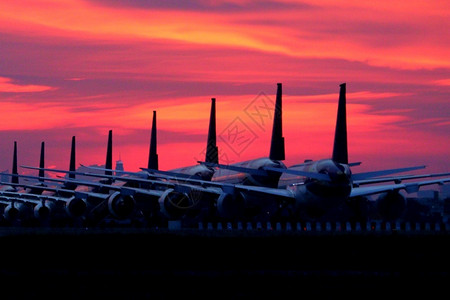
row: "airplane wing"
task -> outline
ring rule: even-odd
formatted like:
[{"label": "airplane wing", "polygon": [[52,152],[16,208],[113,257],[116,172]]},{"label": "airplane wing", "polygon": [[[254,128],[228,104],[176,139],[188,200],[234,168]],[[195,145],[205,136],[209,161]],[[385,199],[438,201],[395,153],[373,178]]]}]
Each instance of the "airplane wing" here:
[{"label": "airplane wing", "polygon": [[[140,168],[144,171],[149,173],[160,174],[176,177],[185,178],[190,178],[201,179],[199,176],[195,175],[189,175],[181,173],[169,171],[165,171],[153,169],[145,168]],[[86,166],[81,164],[83,167],[94,170],[113,172],[116,172],[117,170],[108,169],[99,167]],[[143,173],[136,172],[122,171],[118,171],[122,174],[137,176],[138,176]],[[26,167],[29,168],[39,169],[41,168],[31,167]],[[61,171],[59,172],[67,172],[65,171],[59,170]],[[100,173],[98,175],[103,177]]]},{"label": "airplane wing", "polygon": [[[177,191],[184,192],[188,192],[193,189],[200,191],[218,194],[218,190],[207,190],[201,187],[208,181],[192,178],[180,178],[177,176],[172,176],[161,173],[155,174],[145,173],[146,179],[142,178],[144,176],[142,172],[137,173],[131,172],[126,173],[130,175],[135,175],[139,177],[129,177],[113,175],[108,175],[85,172],[69,171],[64,170],[46,169],[48,171],[52,171],[60,173],[65,173],[109,179],[126,182],[143,183],[161,187],[164,188],[172,188]],[[160,195],[161,191],[154,191],[150,189],[124,187],[114,186],[96,182],[75,180],[67,178],[61,179],[45,178],[45,180],[60,182],[68,182],[90,186],[111,188],[123,191],[129,191],[133,190],[137,192],[152,195]],[[235,186],[228,184],[217,184],[211,183],[209,187],[233,188]],[[39,178],[34,176],[30,176],[18,175],[26,178],[31,177],[34,179]],[[95,168],[96,169],[101,169],[107,171],[111,171],[111,169]],[[39,169],[43,168],[29,167],[24,168]],[[163,181],[160,179],[171,180],[169,181]]]},{"label": "airplane wing", "polygon": [[[281,197],[288,200],[294,199],[294,195],[290,190],[284,189],[261,187],[242,185],[237,185],[225,183],[207,181],[191,178],[180,178],[176,176],[172,176],[163,174],[154,174],[148,173],[147,176],[153,179],[148,179],[109,175],[89,173],[71,172],[71,173],[89,176],[108,178],[123,181],[156,184],[165,187],[175,188],[174,190],[182,192],[198,191],[215,195],[219,195],[224,192],[232,194],[236,191],[245,192],[250,192],[254,194],[258,194],[263,197]],[[128,188],[122,187],[122,192],[125,190],[130,190],[145,193],[146,190],[139,188]],[[111,187],[108,185],[81,181],[87,185],[96,186]],[[53,170],[56,172],[68,173],[70,171],[58,170]],[[148,193],[154,193],[155,191],[148,190]],[[69,180],[69,182],[81,182],[79,181]],[[168,181],[161,181],[160,179],[170,180]],[[134,175],[133,171],[128,174]],[[109,171],[111,169],[101,169]],[[137,173],[141,176],[142,176],[142,173]],[[115,186],[113,187],[117,189],[119,187]]]},{"label": "airplane wing", "polygon": [[[177,176],[166,175],[165,173],[151,174],[140,172],[120,172],[131,176],[124,176],[100,174],[95,173],[72,171],[52,169],[47,169],[35,167],[23,166],[25,168],[49,171],[54,172],[86,176],[120,181],[125,182],[144,183],[165,188],[172,188],[177,191],[187,191],[191,186],[176,182],[161,181],[160,179],[178,180],[181,179]],[[66,182],[96,187],[104,187],[119,190],[119,186],[110,185],[98,182],[76,180],[68,178],[58,179],[57,182]],[[134,188],[134,192],[137,192],[149,195],[159,196],[162,192],[149,189]],[[87,167],[87,168],[112,172],[115,170],[95,167]],[[121,191],[126,191],[129,193],[133,188],[122,187]],[[193,179],[200,183],[203,180]],[[49,181],[54,181],[51,177]],[[153,180],[147,178],[153,178]],[[182,177],[183,180],[186,177]]]},{"label": "airplane wing", "polygon": [[356,187],[361,186],[359,185],[372,184],[379,183],[392,181],[398,184],[405,180],[410,180],[426,178],[439,177],[449,176],[450,174],[450,173],[436,173],[432,174],[412,175],[407,175],[391,177],[382,177],[370,179],[361,180],[357,180],[353,181],[353,186]]},{"label": "airplane wing", "polygon": [[350,195],[350,198],[362,196],[367,196],[381,193],[391,191],[405,190],[408,193],[413,193],[418,191],[421,186],[437,184],[441,185],[445,183],[450,181],[450,178],[441,178],[443,179],[438,179],[426,181],[408,183],[396,184],[373,186],[361,187],[353,188]]},{"label": "airplane wing", "polygon": [[[15,183],[3,182],[0,181],[1,186],[2,185],[7,185],[15,187],[31,188],[33,189],[45,191],[51,191],[57,193],[63,193],[72,194],[77,198],[82,198],[91,197],[103,199],[106,199],[110,196],[107,194],[97,193],[93,192],[89,192],[79,191],[53,187],[38,185],[31,185]],[[23,194],[29,195],[33,195],[29,193],[20,193]]]},{"label": "airplane wing", "polygon": [[293,192],[291,190],[285,189],[274,188],[266,187],[251,186],[243,185],[235,185],[236,189],[246,192],[251,192],[267,196],[281,197],[287,199],[295,199]]},{"label": "airplane wing", "polygon": [[286,173],[301,176],[312,178],[325,181],[329,181],[331,180],[329,176],[325,174],[321,174],[319,173],[296,170],[282,168],[264,167],[261,169],[257,169],[235,166],[231,165],[227,165],[212,163],[207,163],[199,161],[199,163],[204,164],[211,167],[216,167],[230,170],[238,172],[247,173],[253,175],[262,176],[266,176],[268,175],[267,171],[282,173]]},{"label": "airplane wing", "polygon": [[[40,179],[45,181],[56,182],[58,183],[63,182],[67,182],[72,183],[78,185],[83,185],[92,187],[103,188],[107,188],[113,190],[120,191],[128,194],[133,193],[139,193],[154,196],[161,196],[161,191],[146,189],[128,187],[124,187],[96,182],[84,180],[76,180],[68,178],[63,179],[44,177],[33,176],[27,175],[23,175],[3,174],[9,176],[16,176],[24,178],[33,179]],[[29,185],[29,187],[35,188],[39,186]],[[100,175],[104,177],[109,175]],[[4,184],[11,185],[10,183],[6,183]],[[43,188],[48,190],[48,187]],[[66,191],[71,191],[70,189]],[[100,192],[96,194],[101,194]]]},{"label": "airplane wing", "polygon": [[393,174],[398,173],[406,172],[425,168],[425,166],[413,166],[415,167],[398,168],[394,169],[390,169],[375,171],[360,173],[358,173],[352,174],[352,179],[355,180],[362,180],[377,177]]},{"label": "airplane wing", "polygon": [[71,200],[70,198],[53,196],[51,195],[42,195],[26,193],[13,192],[7,191],[9,192],[0,191],[0,196],[4,197],[13,198],[16,200],[27,202],[36,203],[40,203],[41,200],[49,200],[56,201],[67,202]]}]

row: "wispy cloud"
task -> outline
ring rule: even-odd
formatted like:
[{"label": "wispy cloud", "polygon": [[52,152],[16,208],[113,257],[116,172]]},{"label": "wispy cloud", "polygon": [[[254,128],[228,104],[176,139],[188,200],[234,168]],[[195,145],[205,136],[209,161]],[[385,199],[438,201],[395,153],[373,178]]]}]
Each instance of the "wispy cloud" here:
[{"label": "wispy cloud", "polygon": [[20,84],[14,83],[12,79],[4,77],[0,77],[0,92],[13,93],[23,93],[42,92],[56,89],[56,88],[48,86],[39,85],[27,84]]}]

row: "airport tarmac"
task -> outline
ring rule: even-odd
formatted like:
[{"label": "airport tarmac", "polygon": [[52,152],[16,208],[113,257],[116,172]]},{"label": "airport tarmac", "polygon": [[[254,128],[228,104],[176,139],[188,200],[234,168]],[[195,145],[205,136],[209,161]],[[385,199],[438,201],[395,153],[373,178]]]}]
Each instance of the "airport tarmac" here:
[{"label": "airport tarmac", "polygon": [[42,228],[2,228],[0,233],[1,255],[0,281],[4,287],[3,294],[18,299],[40,296],[70,299],[85,297],[98,297],[114,299],[126,299],[191,297],[215,299],[266,298],[286,298],[293,294],[295,299],[306,293],[321,297],[328,297],[340,295],[354,298],[362,292],[380,296],[387,293],[401,296],[425,293],[432,296],[444,291],[446,286],[441,283],[450,279],[450,235],[447,231],[433,232],[295,232],[260,231],[156,230],[132,228],[79,229],[69,228],[48,229]]}]

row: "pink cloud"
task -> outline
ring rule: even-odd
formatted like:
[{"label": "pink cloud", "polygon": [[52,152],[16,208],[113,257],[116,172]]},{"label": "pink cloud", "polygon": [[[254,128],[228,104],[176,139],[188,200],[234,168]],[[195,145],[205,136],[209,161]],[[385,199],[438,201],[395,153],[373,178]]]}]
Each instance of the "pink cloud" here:
[{"label": "pink cloud", "polygon": [[13,83],[13,80],[9,78],[4,77],[0,77],[0,92],[15,93],[22,93],[41,92],[46,91],[53,90],[55,89],[54,87],[39,85],[25,85]]}]

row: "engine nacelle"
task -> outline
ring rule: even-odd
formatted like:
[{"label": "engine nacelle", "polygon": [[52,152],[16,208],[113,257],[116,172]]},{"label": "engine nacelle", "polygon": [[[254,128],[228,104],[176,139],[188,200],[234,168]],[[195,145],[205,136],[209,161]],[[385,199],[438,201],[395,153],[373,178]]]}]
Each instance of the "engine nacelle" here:
[{"label": "engine nacelle", "polygon": [[74,197],[72,197],[66,202],[65,207],[65,209],[68,215],[72,217],[77,217],[81,216],[86,212],[87,206],[86,202],[82,199]]},{"label": "engine nacelle", "polygon": [[[271,171],[267,171],[267,176],[263,176],[248,174],[246,174],[243,183],[244,184],[255,186],[263,186],[277,188],[281,173]],[[280,161],[274,161],[268,158],[260,158],[252,161],[244,162],[239,165],[240,166],[252,169],[261,170],[265,167],[278,168],[282,169],[286,169],[286,166]]]},{"label": "engine nacelle", "polygon": [[386,220],[394,220],[400,217],[404,211],[406,207],[406,201],[405,197],[396,191],[390,191],[380,195],[376,201],[376,208],[379,215]]},{"label": "engine nacelle", "polygon": [[43,200],[33,208],[34,217],[41,220],[48,219],[54,210],[55,208],[55,203],[52,201]]},{"label": "engine nacelle", "polygon": [[132,195],[123,195],[118,191],[114,193],[108,198],[108,209],[111,214],[115,217],[119,219],[122,219],[128,217],[133,211],[135,207],[135,201]]},{"label": "engine nacelle", "polygon": [[230,194],[226,193],[222,193],[219,197],[216,202],[217,210],[219,216],[225,218],[239,218],[243,216],[245,211],[245,202],[243,198],[238,196],[236,197]]},{"label": "engine nacelle", "polygon": [[166,189],[163,193],[159,198],[160,209],[163,214],[170,218],[179,218],[185,214],[191,209],[197,205],[198,201],[193,201],[187,193],[178,192],[171,189]]},{"label": "engine nacelle", "polygon": [[4,210],[3,215],[5,219],[9,221],[13,221],[18,219],[22,220],[26,220],[30,218],[31,216],[32,211],[30,207],[29,206],[22,202],[13,201],[8,205],[4,208]]}]

